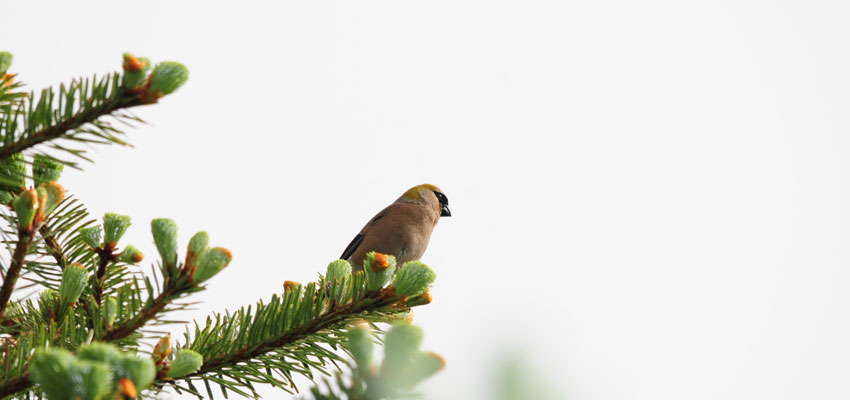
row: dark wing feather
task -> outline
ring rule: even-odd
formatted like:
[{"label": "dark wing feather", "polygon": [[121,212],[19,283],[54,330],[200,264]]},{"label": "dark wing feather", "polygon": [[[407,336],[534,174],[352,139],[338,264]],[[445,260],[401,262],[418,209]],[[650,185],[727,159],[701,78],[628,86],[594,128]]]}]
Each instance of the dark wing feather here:
[{"label": "dark wing feather", "polygon": [[[365,234],[361,233],[356,236],[346,248],[343,253],[339,258],[343,260],[348,260],[355,252],[364,239],[364,235]],[[370,220],[361,232],[365,232],[368,227],[387,215],[387,209],[390,207],[387,207]]]},{"label": "dark wing feather", "polygon": [[348,260],[354,253],[364,239],[364,234],[359,234],[355,236],[355,237],[347,247],[339,258],[343,260]]}]

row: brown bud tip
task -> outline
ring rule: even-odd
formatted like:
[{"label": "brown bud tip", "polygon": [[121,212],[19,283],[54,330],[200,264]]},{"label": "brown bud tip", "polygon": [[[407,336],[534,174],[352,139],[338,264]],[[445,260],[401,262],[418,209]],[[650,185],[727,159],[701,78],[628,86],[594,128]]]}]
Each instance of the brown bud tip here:
[{"label": "brown bud tip", "polygon": [[22,196],[25,196],[26,201],[29,207],[34,208],[32,209],[37,209],[39,202],[39,195],[37,189],[31,188],[22,192]]},{"label": "brown bud tip", "polygon": [[[227,259],[231,260],[233,259],[232,252],[229,250],[225,248],[220,247],[216,247],[216,249],[218,249],[225,254]],[[229,266],[229,260],[228,263],[225,264],[225,268],[228,264]]]},{"label": "brown bud tip", "polygon": [[125,378],[121,378],[118,383],[118,390],[121,395],[127,399],[135,399],[137,395],[136,387],[130,379]]},{"label": "brown bud tip", "polygon": [[135,263],[138,263],[144,260],[144,256],[142,252],[136,252],[138,253],[134,253],[132,257],[132,261]]},{"label": "brown bud tip", "polygon": [[161,91],[153,90],[145,90],[141,95],[140,101],[145,104],[152,104],[157,102],[159,98],[161,98],[165,95]]},{"label": "brown bud tip", "polygon": [[172,342],[171,335],[169,332],[165,337],[161,338],[155,347],[153,351],[153,357],[155,361],[159,364],[171,354],[172,350]]},{"label": "brown bud tip", "polygon": [[4,82],[5,87],[10,87],[13,82],[16,75],[14,74],[9,73],[5,73],[0,81],[0,82]]},{"label": "brown bud tip", "polygon": [[434,352],[429,352],[428,351],[427,356],[439,361],[440,365],[439,369],[444,369],[447,363],[444,357]]},{"label": "brown bud tip", "polygon": [[389,265],[389,261],[387,255],[386,255],[382,253],[375,253],[374,260],[373,268],[377,271],[379,270],[383,270],[387,269]]},{"label": "brown bud tip", "polygon": [[430,293],[430,291],[426,291],[426,293],[424,293],[423,297],[425,301],[425,304],[430,304],[432,301],[432,297]]},{"label": "brown bud tip", "polygon": [[286,280],[284,283],[284,288],[285,292],[293,291],[298,289],[300,287],[300,283],[292,281]]},{"label": "brown bud tip", "polygon": [[127,71],[131,71],[135,72],[140,71],[144,68],[145,62],[141,61],[137,58],[133,56],[127,55],[124,58],[123,70]]}]

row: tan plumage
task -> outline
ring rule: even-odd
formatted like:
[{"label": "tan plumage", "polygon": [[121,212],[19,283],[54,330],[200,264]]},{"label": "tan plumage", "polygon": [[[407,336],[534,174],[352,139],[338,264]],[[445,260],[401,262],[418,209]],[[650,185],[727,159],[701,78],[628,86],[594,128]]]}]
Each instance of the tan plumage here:
[{"label": "tan plumage", "polygon": [[430,184],[422,184],[409,189],[393,203],[374,216],[347,247],[340,258],[349,261],[355,269],[360,269],[367,253],[371,251],[394,255],[399,266],[405,262],[420,259],[427,247],[433,230],[441,216],[451,216],[448,206],[448,200],[439,188]]}]

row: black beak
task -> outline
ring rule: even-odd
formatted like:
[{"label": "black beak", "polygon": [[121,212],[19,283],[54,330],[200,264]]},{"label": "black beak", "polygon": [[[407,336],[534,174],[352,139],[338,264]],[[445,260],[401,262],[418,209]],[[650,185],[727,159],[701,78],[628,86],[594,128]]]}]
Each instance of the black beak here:
[{"label": "black beak", "polygon": [[449,208],[448,205],[442,205],[441,212],[441,217],[451,217],[451,213]]}]

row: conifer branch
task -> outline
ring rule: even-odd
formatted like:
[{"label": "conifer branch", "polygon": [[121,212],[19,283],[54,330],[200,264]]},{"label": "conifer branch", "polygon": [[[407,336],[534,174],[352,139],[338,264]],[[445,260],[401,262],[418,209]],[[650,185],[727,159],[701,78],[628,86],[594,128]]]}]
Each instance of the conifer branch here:
[{"label": "conifer branch", "polygon": [[29,377],[28,372],[22,375],[5,382],[0,382],[0,398],[4,398],[27,389],[32,386],[32,382]]},{"label": "conifer branch", "polygon": [[[55,234],[52,233],[47,223],[39,225],[38,231],[47,249],[49,254],[53,257],[60,269],[64,269],[67,264],[65,253]],[[19,195],[24,189],[12,188],[9,192],[13,197]],[[13,208],[11,204],[5,204],[11,209]]]},{"label": "conifer branch", "polygon": [[[50,255],[53,257],[60,269],[64,269],[67,264],[67,260],[61,245],[58,241],[55,235],[50,232],[47,224],[43,224],[39,227],[38,231],[41,236]],[[18,195],[21,191],[11,191],[14,195]],[[11,208],[10,204],[6,205]]]},{"label": "conifer branch", "polygon": [[[64,269],[68,262],[61,244],[59,242],[55,233],[51,232],[50,228],[47,223],[43,223],[38,227],[38,231],[49,255],[53,257],[60,271]],[[9,192],[13,197],[21,194],[22,190],[14,189],[9,191]],[[10,209],[14,209],[11,204],[6,204]],[[0,316],[0,322],[4,319]]]},{"label": "conifer branch", "polygon": [[[8,159],[40,144],[60,139],[77,142],[85,145],[96,144],[110,144],[129,145],[120,136],[125,133],[103,118],[109,116],[127,122],[134,121],[143,122],[138,118],[119,112],[124,109],[137,106],[156,103],[158,99],[173,92],[188,79],[188,71],[183,65],[173,62],[162,62],[152,69],[149,60],[124,54],[124,74],[114,73],[89,79],[76,79],[66,86],[62,84],[58,91],[51,88],[43,90],[37,98],[34,94],[15,94],[0,111],[0,161]],[[52,142],[53,149],[90,161],[84,154],[85,150]],[[75,162],[56,159],[61,163],[74,166]],[[4,100],[7,88],[0,92],[0,101]]]},{"label": "conifer branch", "polygon": [[204,361],[203,367],[195,373],[184,377],[189,378],[215,372],[224,367],[251,360],[277,349],[282,348],[315,335],[321,331],[333,328],[341,329],[357,318],[362,318],[361,313],[383,309],[400,302],[391,289],[384,289],[373,297],[365,298],[357,302],[340,307],[318,317],[307,324],[271,337],[260,343],[256,343],[242,348],[233,353],[220,355]]},{"label": "conifer branch", "polygon": [[[135,317],[109,330],[102,336],[98,340],[105,342],[113,342],[130,336],[151,320],[155,318],[174,300],[180,297],[184,294],[192,292],[200,289],[195,286],[187,285],[185,280],[177,280],[172,284],[168,285],[161,293],[148,303],[142,311]],[[0,399],[13,394],[29,389],[33,383],[29,377],[29,373],[25,372],[24,373],[5,382],[0,381]]]},{"label": "conifer branch", "polygon": [[[156,318],[172,301],[180,297],[184,294],[199,290],[197,286],[187,285],[185,279],[174,281],[157,296],[147,304],[143,310],[135,317],[109,330],[97,340],[105,342],[113,342],[130,336],[151,320]],[[33,383],[29,378],[29,374],[25,372],[19,376],[4,382],[0,381],[0,399],[13,394],[29,389]]]},{"label": "conifer branch", "polygon": [[175,299],[179,297],[182,293],[173,287],[167,289],[158,295],[150,304],[144,308],[139,315],[132,319],[107,331],[99,340],[110,342],[129,336],[142,327],[149,321],[154,318],[167,306]]},{"label": "conifer branch", "polygon": [[350,353],[353,362],[349,362],[350,372],[344,377],[341,372],[337,372],[334,378],[325,378],[323,384],[318,384],[310,389],[313,400],[355,400],[415,398],[410,391],[417,384],[445,367],[445,359],[438,354],[419,350],[424,335],[422,329],[403,321],[398,321],[386,332],[382,341],[384,345],[384,358],[381,365],[377,365],[373,362],[374,356],[374,341],[373,332],[363,323],[348,330],[346,348]]},{"label": "conifer branch", "polygon": [[42,143],[62,137],[69,131],[75,130],[88,123],[91,123],[104,116],[110,115],[121,109],[139,105],[142,104],[136,95],[105,100],[98,105],[88,109],[83,109],[69,117],[35,132],[21,137],[17,140],[11,143],[6,144],[0,147],[0,159],[5,159],[15,154]]},{"label": "conifer branch", "polygon": [[96,249],[99,261],[95,277],[94,292],[93,296],[95,301],[98,305],[101,305],[102,298],[104,287],[104,281],[108,265],[115,260],[112,251],[113,249],[107,247],[105,248],[100,248]]},{"label": "conifer branch", "polygon": [[[14,92],[20,87],[6,71],[12,59],[8,53],[0,53],[0,203],[11,205],[14,214],[3,215],[9,227],[0,228],[5,243],[15,246],[0,292],[0,397],[64,399],[137,398],[152,387],[160,391],[167,384],[201,397],[193,382],[203,382],[209,394],[211,384],[219,385],[226,398],[228,390],[249,397],[258,397],[253,384],[266,383],[292,393],[295,373],[316,381],[315,373],[330,375],[329,368],[347,362],[344,354],[358,355],[348,345],[348,330],[356,321],[389,322],[405,318],[412,307],[430,303],[428,288],[436,276],[426,265],[413,261],[397,267],[392,255],[368,253],[362,270],[352,274],[352,266],[343,260],[333,261],[319,281],[303,285],[286,281],[283,295],[273,295],[271,301],[208,317],[205,325],[186,332],[185,342],[173,355],[170,335],[161,339],[149,356],[139,356],[140,339],[153,339],[145,327],[173,322],[163,316],[192,304],[179,300],[205,288],[204,283],[222,271],[234,257],[226,248],[208,246],[209,234],[200,231],[191,238],[184,261],[178,256],[177,224],[164,217],[151,221],[151,231],[161,260],[150,277],[129,268],[145,258],[134,246],[117,244],[130,225],[130,217],[106,212],[101,227],[76,199],[65,199],[65,190],[57,182],[63,165],[75,165],[40,150],[42,146],[87,160],[83,149],[67,145],[125,144],[121,131],[109,123],[108,116],[120,121],[139,120],[122,112],[126,108],[155,103],[181,86],[188,79],[188,70],[178,62],[163,62],[153,67],[149,60],[124,54],[123,73],[73,81],[70,85],[42,91],[39,96]],[[402,371],[389,361],[385,361],[381,376],[368,374],[375,368],[357,368],[369,391],[385,387],[373,379],[401,382],[383,371]],[[19,277],[45,288],[36,296],[10,302]],[[415,354],[416,341],[409,341],[400,354]],[[424,358],[433,371],[436,358]],[[409,329],[402,336],[416,339]]]},{"label": "conifer branch", "polygon": [[10,266],[7,271],[3,283],[2,288],[0,288],[0,321],[4,320],[9,300],[13,291],[21,269],[25,261],[25,256],[28,254],[33,238],[31,234],[25,232],[21,232],[17,242]]},{"label": "conifer branch", "polygon": [[[14,75],[5,73],[11,62],[11,55],[0,51],[0,202],[11,205],[16,214],[2,217],[18,231],[2,228],[5,243],[16,243],[0,293],[0,399],[34,389],[36,397],[73,396],[67,391],[55,391],[57,378],[49,375],[59,366],[55,361],[70,356],[93,338],[106,337],[118,342],[113,351],[128,348],[133,355],[139,344],[134,340],[120,340],[128,337],[137,338],[136,331],[152,321],[163,322],[160,315],[184,306],[170,306],[177,298],[202,289],[188,277],[176,278],[167,275],[161,289],[147,278],[141,279],[127,269],[127,265],[138,264],[144,257],[135,247],[127,245],[120,254],[114,252],[118,241],[130,224],[129,217],[110,213],[104,216],[105,242],[91,244],[91,234],[100,227],[89,227],[93,222],[82,205],[74,201],[65,202],[51,219],[50,213],[63,201],[64,189],[56,183],[64,165],[75,166],[74,162],[57,158],[38,150],[32,157],[32,174],[28,174],[27,157],[22,153],[42,145],[87,160],[84,149],[66,145],[116,144],[128,145],[120,136],[124,134],[105,117],[127,123],[140,120],[121,111],[130,107],[154,103],[179,88],[188,79],[188,70],[179,63],[166,61],[154,66],[146,59],[124,54],[123,72],[89,79],[77,79],[56,89],[48,88],[38,94],[16,92],[23,85],[11,82]],[[39,276],[31,282],[46,287],[36,297],[10,302],[17,281],[27,271]],[[30,252],[51,258],[56,262],[34,259],[31,263],[24,260]],[[44,353],[39,366],[39,352],[51,347],[50,354]],[[142,284],[148,290],[147,302],[143,300]],[[94,272],[86,269],[97,256]],[[134,390],[122,393],[127,397],[136,397]],[[149,382],[137,388],[144,389],[153,379],[152,368]],[[6,314],[16,317],[4,321]],[[207,279],[216,273],[207,271]]]},{"label": "conifer branch", "polygon": [[[204,363],[194,372],[170,378],[187,381],[192,390],[191,380],[200,380],[208,387],[212,383],[246,396],[257,396],[251,383],[266,383],[287,391],[293,386],[292,373],[298,373],[313,379],[313,370],[326,373],[327,363],[345,362],[342,356],[321,345],[336,349],[345,344],[345,330],[357,321],[388,322],[399,320],[399,314],[406,315],[410,308],[429,303],[430,299],[427,289],[435,276],[432,270],[418,262],[405,263],[396,274],[395,257],[370,252],[364,263],[364,270],[351,275],[351,266],[341,259],[330,264],[326,277],[304,286],[287,280],[283,296],[275,296],[266,304],[261,302],[252,307],[244,308],[208,319],[204,328],[196,327],[192,338],[187,331],[185,348],[203,356]],[[160,387],[171,379],[159,379]]]}]

